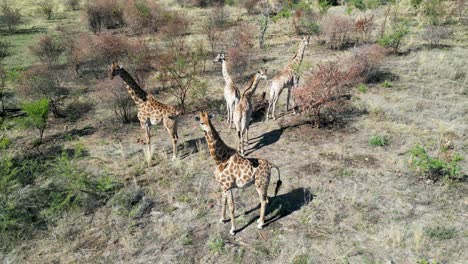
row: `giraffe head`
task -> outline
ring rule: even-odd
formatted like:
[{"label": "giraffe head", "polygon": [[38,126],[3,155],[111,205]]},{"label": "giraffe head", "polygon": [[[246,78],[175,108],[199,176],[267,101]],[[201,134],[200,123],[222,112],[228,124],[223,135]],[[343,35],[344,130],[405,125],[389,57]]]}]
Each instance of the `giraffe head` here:
[{"label": "giraffe head", "polygon": [[257,72],[258,78],[265,80],[267,80],[267,69],[262,67],[263,68],[259,68],[261,69]]},{"label": "giraffe head", "polygon": [[202,111],[198,113],[198,114],[195,118],[196,121],[199,122],[200,125],[203,131],[206,133],[210,132],[212,128],[211,127],[211,123],[210,119],[214,117],[214,115],[209,113],[205,111]]},{"label": "giraffe head", "polygon": [[225,54],[222,52],[220,52],[220,54],[219,52],[213,61],[213,63],[219,63],[225,61]]},{"label": "giraffe head", "polygon": [[309,44],[310,40],[311,37],[309,36],[302,36],[302,42],[306,48]]},{"label": "giraffe head", "polygon": [[117,63],[113,62],[112,63],[109,67],[108,65],[108,75],[111,80],[116,76],[120,74],[121,70],[123,69],[122,65],[118,65]]}]

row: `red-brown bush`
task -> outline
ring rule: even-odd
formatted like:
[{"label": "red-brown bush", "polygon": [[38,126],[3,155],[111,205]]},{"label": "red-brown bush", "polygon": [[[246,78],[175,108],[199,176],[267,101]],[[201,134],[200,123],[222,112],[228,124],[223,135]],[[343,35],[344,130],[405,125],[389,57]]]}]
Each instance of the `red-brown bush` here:
[{"label": "red-brown bush", "polygon": [[356,42],[359,43],[365,43],[369,42],[372,34],[372,32],[375,26],[374,21],[374,15],[365,15],[357,18],[354,22],[354,29],[356,36]]},{"label": "red-brown bush", "polygon": [[297,103],[302,111],[312,112],[314,117],[316,126],[320,126],[320,113],[325,108],[335,111],[339,110],[343,105],[343,101],[350,98],[350,88],[355,85],[367,80],[371,74],[375,73],[379,65],[385,54],[386,50],[378,45],[373,45],[356,48],[351,56],[336,61],[319,64],[309,77],[297,88],[293,90],[293,95]]}]

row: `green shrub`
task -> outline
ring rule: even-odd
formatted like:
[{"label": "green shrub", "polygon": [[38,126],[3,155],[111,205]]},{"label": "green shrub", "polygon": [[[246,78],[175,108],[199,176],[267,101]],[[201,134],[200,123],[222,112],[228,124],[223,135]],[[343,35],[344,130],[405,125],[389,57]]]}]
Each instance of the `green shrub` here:
[{"label": "green shrub", "polygon": [[404,22],[399,22],[390,33],[386,34],[383,36],[378,40],[378,44],[385,47],[390,48],[396,53],[398,50],[404,37],[409,34],[409,27],[407,21],[402,21]]},{"label": "green shrub", "polygon": [[384,88],[388,88],[392,87],[392,85],[389,81],[385,80],[382,84],[381,82],[381,86]]},{"label": "green shrub", "polygon": [[307,255],[299,255],[297,256],[293,259],[292,264],[308,264],[312,263],[312,262],[309,256]]},{"label": "green shrub", "polygon": [[92,176],[81,166],[77,162],[83,157],[83,151],[78,144],[74,155],[70,155],[65,151],[59,156],[48,160],[40,159],[28,159],[24,157],[13,157],[4,153],[0,153],[0,251],[13,246],[15,241],[29,239],[39,230],[43,230],[60,218],[64,211],[78,209],[87,212],[94,210],[112,195],[121,185],[112,177],[108,175],[100,176]]},{"label": "green shrub", "polygon": [[327,13],[330,8],[331,8],[332,4],[332,0],[320,0],[318,1],[319,7],[319,11],[322,15],[323,14]]},{"label": "green shrub", "polygon": [[30,103],[25,103],[23,106],[23,110],[27,116],[23,120],[24,126],[37,128],[39,132],[39,136],[38,143],[40,144],[42,143],[43,135],[47,125],[47,121],[49,110],[49,103],[47,99],[42,99],[40,100],[34,101]]},{"label": "green shrub", "polygon": [[0,136],[0,150],[7,149],[11,143],[10,139],[6,136]]},{"label": "green shrub", "polygon": [[456,228],[441,226],[434,226],[436,227],[431,227],[426,229],[425,232],[426,235],[435,240],[444,240],[451,239],[455,237],[457,232]]},{"label": "green shrub", "polygon": [[215,237],[208,240],[207,245],[210,250],[214,252],[220,253],[224,253],[225,251],[225,244],[223,239],[219,237]]},{"label": "green shrub", "polygon": [[384,136],[376,135],[374,135],[370,138],[369,143],[372,146],[385,146],[389,144],[389,140],[388,137]]},{"label": "green shrub", "polygon": [[453,155],[450,160],[444,160],[437,157],[433,157],[428,154],[426,149],[422,146],[418,144],[414,148],[410,150],[410,159],[409,163],[411,168],[431,180],[436,181],[441,179],[445,182],[449,182],[453,180],[459,180],[464,176],[461,172],[461,168],[458,163],[464,159],[457,154]]},{"label": "green shrub", "polygon": [[366,6],[363,0],[349,0],[347,1],[348,5],[349,5],[353,6],[359,9],[360,10],[365,10],[366,8]]},{"label": "green shrub", "polygon": [[359,84],[357,88],[358,88],[358,91],[362,93],[366,93],[368,91],[368,87],[367,86],[363,84]]}]

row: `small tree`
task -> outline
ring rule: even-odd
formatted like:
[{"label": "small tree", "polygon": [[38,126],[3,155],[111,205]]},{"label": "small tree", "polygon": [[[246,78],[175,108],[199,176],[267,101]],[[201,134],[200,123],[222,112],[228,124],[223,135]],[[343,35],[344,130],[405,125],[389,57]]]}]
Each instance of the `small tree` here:
[{"label": "small tree", "polygon": [[49,101],[46,99],[39,99],[41,100],[34,101],[30,103],[25,103],[23,106],[23,110],[26,114],[26,117],[24,119],[24,124],[29,127],[37,128],[39,132],[39,138],[37,142],[38,145],[42,143],[44,132],[46,128],[47,124],[47,120],[49,111]]},{"label": "small tree", "polygon": [[179,101],[180,104],[184,111],[186,110],[186,100],[189,91],[202,85],[204,83],[197,77],[202,74],[204,58],[194,49],[192,49],[190,45],[186,45],[185,40],[181,40],[171,44],[167,51],[159,56],[160,69],[167,72],[167,73],[171,78],[173,88],[171,92]]},{"label": "small tree", "polygon": [[383,46],[392,49],[394,53],[397,53],[404,38],[408,35],[410,31],[409,30],[408,23],[405,21],[398,21],[394,26],[391,32],[383,35],[384,36],[379,39],[378,43]]},{"label": "small tree", "polygon": [[114,113],[116,118],[120,121],[125,124],[131,122],[135,115],[135,105],[128,93],[125,87],[126,85],[121,81],[116,79],[112,80],[107,79],[100,82],[99,86],[106,95],[107,96],[102,96],[107,104],[111,107]]},{"label": "small tree", "polygon": [[18,91],[23,97],[35,100],[42,98],[45,98],[49,100],[51,110],[55,117],[60,117],[63,99],[68,94],[68,90],[64,87],[62,82],[58,76],[58,72],[55,70],[47,67],[37,66],[29,69],[22,74]]},{"label": "small tree", "polygon": [[58,60],[65,50],[62,44],[59,40],[48,35],[45,35],[40,37],[36,45],[30,47],[31,52],[38,57],[40,61],[49,67],[53,67],[58,64]]},{"label": "small tree", "polygon": [[18,24],[20,23],[22,16],[18,8],[15,8],[11,2],[7,0],[3,0],[3,1],[0,6],[0,8],[3,18],[5,24],[6,24],[9,31],[13,31]]},{"label": "small tree", "polygon": [[55,7],[55,3],[51,0],[42,0],[36,5],[38,5],[38,9],[40,13],[46,16],[47,20],[51,20],[52,18]]},{"label": "small tree", "polygon": [[213,18],[209,17],[206,22],[202,25],[202,30],[203,32],[207,37],[211,50],[211,55],[214,56],[216,47],[219,43],[220,39],[220,30],[216,25]]},{"label": "small tree", "polygon": [[65,4],[72,10],[75,11],[80,9],[80,0],[66,0]]},{"label": "small tree", "polygon": [[265,37],[266,31],[267,31],[270,18],[270,6],[268,2],[262,4],[262,15],[259,20],[259,30],[260,28],[259,37],[259,48],[262,49],[264,48]]},{"label": "small tree", "polygon": [[5,94],[6,86],[7,75],[7,71],[3,64],[3,62],[5,58],[11,55],[11,43],[7,41],[0,41],[0,97],[1,109],[0,116],[4,115],[5,111],[4,94]]}]

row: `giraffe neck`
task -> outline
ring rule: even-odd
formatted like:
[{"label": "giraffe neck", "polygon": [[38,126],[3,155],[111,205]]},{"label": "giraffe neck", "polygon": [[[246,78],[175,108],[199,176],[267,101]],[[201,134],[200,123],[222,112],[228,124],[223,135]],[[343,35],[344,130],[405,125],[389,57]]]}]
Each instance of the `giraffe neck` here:
[{"label": "giraffe neck", "polygon": [[228,72],[227,65],[226,61],[224,59],[222,62],[222,71],[223,77],[227,85],[228,83],[229,85],[233,83],[232,79]]},{"label": "giraffe neck", "polygon": [[119,71],[119,75],[122,79],[127,85],[127,90],[129,94],[136,104],[140,104],[146,101],[148,96],[147,92],[146,92],[142,89],[141,88],[133,78],[125,69],[121,68]]},{"label": "giraffe neck", "polygon": [[205,137],[207,141],[211,157],[213,158],[216,164],[217,165],[218,165],[226,161],[233,155],[237,152],[236,151],[230,147],[226,145],[222,139],[220,137],[218,133],[210,121],[209,124],[210,128],[210,132],[205,132]]},{"label": "giraffe neck", "polygon": [[296,68],[300,66],[303,59],[303,56],[305,51],[305,47],[306,47],[304,42],[301,42],[297,51],[295,55],[291,61],[289,66],[295,70],[297,70],[293,68]]},{"label": "giraffe neck", "polygon": [[245,89],[242,94],[242,97],[245,97],[250,98],[255,92],[258,85],[260,81],[259,75],[257,72],[251,79],[249,82],[249,84]]}]

